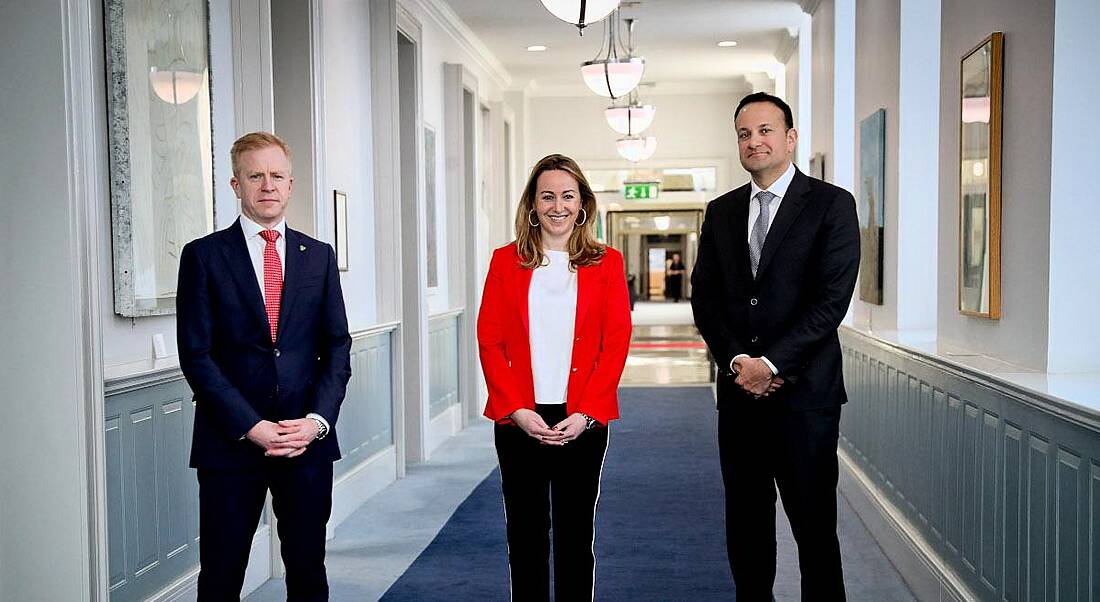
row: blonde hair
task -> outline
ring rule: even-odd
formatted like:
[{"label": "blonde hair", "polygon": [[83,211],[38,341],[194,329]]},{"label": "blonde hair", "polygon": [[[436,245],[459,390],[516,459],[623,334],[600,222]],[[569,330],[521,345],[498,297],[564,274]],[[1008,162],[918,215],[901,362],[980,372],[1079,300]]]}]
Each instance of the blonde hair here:
[{"label": "blonde hair", "polygon": [[232,146],[230,151],[233,174],[235,177],[239,175],[240,167],[240,157],[243,153],[273,146],[281,149],[285,154],[289,162],[292,160],[290,149],[286,142],[276,135],[268,132],[252,132],[242,136],[236,140]]},{"label": "blonde hair", "polygon": [[593,231],[598,209],[595,195],[583,173],[575,161],[561,154],[551,154],[539,160],[532,169],[518,204],[515,225],[517,251],[523,268],[533,269],[544,264],[546,257],[542,242],[542,233],[539,225],[532,226],[531,218],[537,193],[537,180],[543,172],[558,170],[566,172],[577,181],[581,203],[586,217],[583,224],[575,226],[567,244],[571,269],[598,264],[606,252],[605,246],[595,240]]}]

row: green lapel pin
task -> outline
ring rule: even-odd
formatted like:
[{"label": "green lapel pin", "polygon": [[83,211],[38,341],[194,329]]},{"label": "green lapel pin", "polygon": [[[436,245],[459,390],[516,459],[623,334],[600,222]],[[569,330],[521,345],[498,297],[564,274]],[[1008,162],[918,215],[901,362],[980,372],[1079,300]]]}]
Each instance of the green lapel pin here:
[{"label": "green lapel pin", "polygon": [[299,245],[299,248],[300,252],[305,252],[306,250],[306,246],[304,245]]}]

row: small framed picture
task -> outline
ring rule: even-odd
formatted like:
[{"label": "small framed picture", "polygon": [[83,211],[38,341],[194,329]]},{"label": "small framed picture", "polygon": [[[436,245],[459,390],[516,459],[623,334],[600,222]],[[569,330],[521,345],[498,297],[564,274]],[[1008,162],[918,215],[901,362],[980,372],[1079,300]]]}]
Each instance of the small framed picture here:
[{"label": "small framed picture", "polygon": [[341,191],[335,190],[334,195],[335,252],[339,271],[348,271],[349,267],[348,254],[348,228],[347,205],[347,194]]}]

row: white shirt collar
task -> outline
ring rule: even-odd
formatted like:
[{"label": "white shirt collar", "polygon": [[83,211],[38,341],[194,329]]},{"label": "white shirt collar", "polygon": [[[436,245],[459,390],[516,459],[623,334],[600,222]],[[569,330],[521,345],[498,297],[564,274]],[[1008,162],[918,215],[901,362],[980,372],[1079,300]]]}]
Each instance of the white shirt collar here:
[{"label": "white shirt collar", "polygon": [[[767,190],[782,200],[795,174],[795,168],[792,162],[788,168]],[[765,189],[760,188],[754,180],[750,179],[750,199],[755,199],[758,193]]]},{"label": "white shirt collar", "polygon": [[[239,217],[242,230],[245,236],[246,240],[259,235],[261,231],[267,229],[250,219],[242,213]],[[284,217],[273,229],[280,233],[280,238],[285,238],[286,222]]]}]

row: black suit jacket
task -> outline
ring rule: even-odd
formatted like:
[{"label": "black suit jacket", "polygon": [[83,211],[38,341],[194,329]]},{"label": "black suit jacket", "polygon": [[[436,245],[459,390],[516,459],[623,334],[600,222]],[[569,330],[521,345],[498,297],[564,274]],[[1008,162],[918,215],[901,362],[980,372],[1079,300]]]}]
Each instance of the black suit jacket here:
[{"label": "black suit jacket", "polygon": [[749,183],[710,202],[701,231],[697,262],[692,273],[694,321],[719,366],[718,406],[751,398],[737,386],[728,368],[732,358],[743,353],[753,357],[766,356],[788,383],[768,398],[770,402],[787,404],[789,408],[802,410],[841,405],[847,400],[843,384],[841,351],[837,330],[850,304],[859,265],[859,229],[854,200],[849,192],[796,171],[767,234],[756,278],[752,275],[748,253]]},{"label": "black suit jacket", "polygon": [[335,427],[350,375],[350,338],[336,260],[330,246],[291,229],[286,229],[286,256],[277,341],[272,343],[263,299],[238,219],[232,226],[186,244],[182,252],[177,293],[177,334],[181,368],[193,392],[196,408],[191,455],[191,467],[229,469],[256,467],[264,460],[263,450],[242,436],[261,419],[273,421],[301,418],[312,411],[325,417],[333,431],[324,439],[312,442],[300,459],[304,461],[336,461],[340,456]]}]

